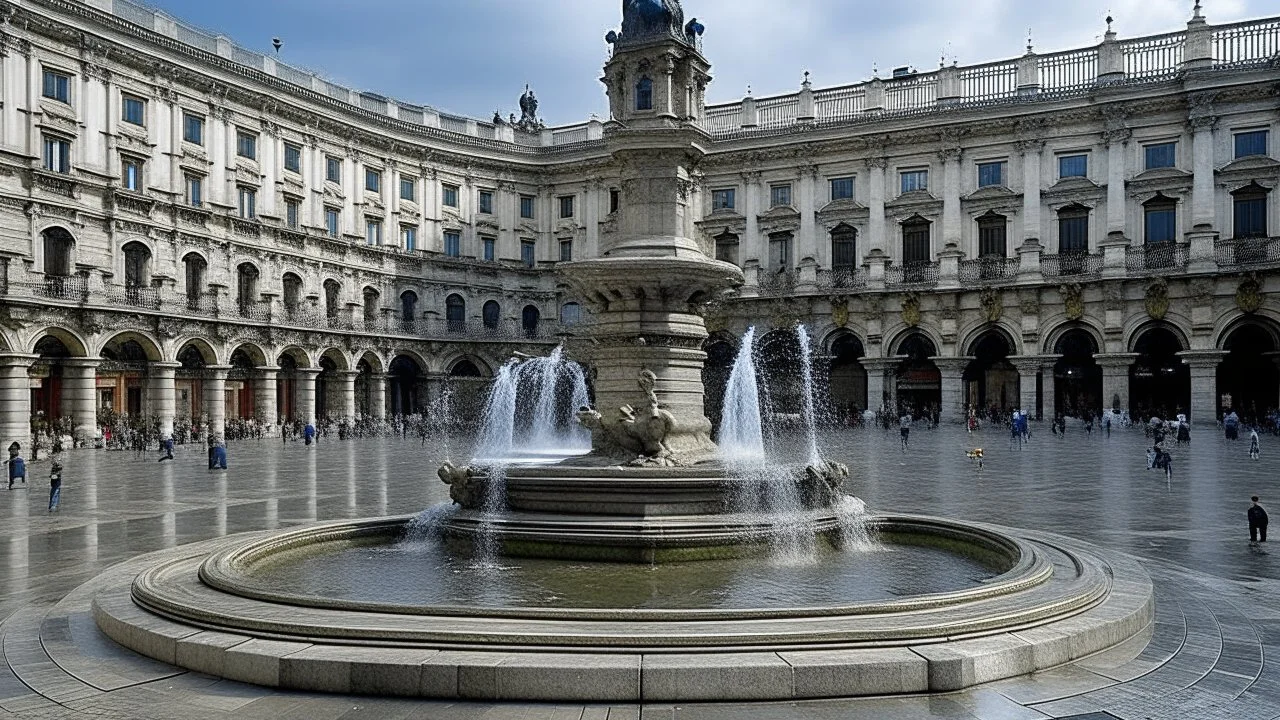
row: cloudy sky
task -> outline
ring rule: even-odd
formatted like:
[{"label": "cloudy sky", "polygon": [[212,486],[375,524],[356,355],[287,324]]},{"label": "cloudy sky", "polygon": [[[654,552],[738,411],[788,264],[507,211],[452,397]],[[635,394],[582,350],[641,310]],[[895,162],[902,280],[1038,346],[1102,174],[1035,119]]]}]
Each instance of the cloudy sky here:
[{"label": "cloudy sky", "polygon": [[[513,112],[525,82],[532,85],[540,99],[540,112],[548,124],[565,124],[608,113],[599,75],[606,56],[605,32],[621,24],[620,0],[151,0],[151,4],[186,22],[223,34],[246,48],[270,53],[272,36],[283,39],[281,59],[352,87],[479,118]],[[683,0],[686,16],[695,16],[707,27],[704,51],[714,67],[709,101],[722,102],[740,99],[749,84],[757,97],[796,90],[806,69],[818,87],[856,82],[870,77],[874,64],[885,77],[888,69],[908,64],[923,70],[935,68],[943,54],[963,65],[1022,55],[1029,30],[1037,53],[1096,44],[1105,30],[1104,18],[1110,13],[1121,38],[1179,30],[1191,15],[1192,0],[916,0],[910,3],[863,0]],[[1204,0],[1206,18],[1215,24],[1280,13],[1274,0]]]}]

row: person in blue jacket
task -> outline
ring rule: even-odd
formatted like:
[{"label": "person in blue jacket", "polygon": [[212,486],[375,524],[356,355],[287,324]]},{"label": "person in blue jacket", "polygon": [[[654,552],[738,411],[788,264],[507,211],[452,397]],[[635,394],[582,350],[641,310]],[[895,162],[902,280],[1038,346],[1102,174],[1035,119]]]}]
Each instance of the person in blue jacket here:
[{"label": "person in blue jacket", "polygon": [[7,461],[8,469],[8,489],[12,490],[16,480],[21,480],[22,484],[26,485],[26,474],[25,461],[20,455],[20,444],[14,441],[9,447],[9,457]]},{"label": "person in blue jacket", "polygon": [[174,460],[173,452],[174,450],[174,441],[172,435],[168,435],[162,439],[160,444],[163,454],[158,461],[161,462],[168,460]]},{"label": "person in blue jacket", "polygon": [[223,470],[227,469],[227,457],[226,448],[224,444],[211,436],[210,440],[209,457],[209,470],[219,469]]},{"label": "person in blue jacket", "polygon": [[314,426],[310,421],[305,426],[303,434],[304,436],[305,445],[311,445],[316,436],[316,430]]}]

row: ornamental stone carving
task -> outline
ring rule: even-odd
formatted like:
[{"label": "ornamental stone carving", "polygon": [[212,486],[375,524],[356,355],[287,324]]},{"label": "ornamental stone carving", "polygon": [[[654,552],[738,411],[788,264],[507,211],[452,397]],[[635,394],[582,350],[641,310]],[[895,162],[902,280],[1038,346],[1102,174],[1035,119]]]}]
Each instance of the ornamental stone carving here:
[{"label": "ornamental stone carving", "polygon": [[915,293],[909,293],[903,299],[901,305],[902,319],[905,324],[910,327],[917,327],[921,321],[921,306],[919,296]]},{"label": "ornamental stone carving", "polygon": [[979,298],[984,316],[988,322],[996,322],[1001,318],[1003,311],[1003,297],[1001,292],[994,288],[986,287],[980,293]]},{"label": "ornamental stone carving", "polygon": [[1083,296],[1083,287],[1078,283],[1074,283],[1060,286],[1059,290],[1064,304],[1064,312],[1067,318],[1074,321],[1079,319],[1083,316],[1085,308]]},{"label": "ornamental stone carving", "polygon": [[1263,294],[1261,285],[1255,275],[1250,274],[1240,283],[1235,294],[1235,301],[1238,308],[1242,311],[1249,314],[1255,313],[1261,308],[1263,301]]},{"label": "ornamental stone carving", "polygon": [[1162,277],[1148,285],[1145,295],[1145,308],[1149,316],[1156,320],[1163,320],[1167,314],[1169,307],[1168,284]]},{"label": "ornamental stone carving", "polygon": [[849,323],[850,315],[847,298],[843,297],[839,297],[831,299],[832,309],[832,321],[838,327],[847,328]]}]

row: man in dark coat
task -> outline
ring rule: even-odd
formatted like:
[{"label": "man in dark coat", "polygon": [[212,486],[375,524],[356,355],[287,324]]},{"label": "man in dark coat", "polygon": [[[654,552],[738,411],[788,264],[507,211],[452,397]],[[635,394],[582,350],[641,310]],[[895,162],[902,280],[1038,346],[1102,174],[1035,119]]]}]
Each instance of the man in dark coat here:
[{"label": "man in dark coat", "polygon": [[1266,536],[1268,521],[1268,516],[1264,508],[1260,505],[1258,496],[1253,496],[1251,499],[1253,503],[1248,510],[1247,516],[1248,518],[1251,542],[1266,542]]}]

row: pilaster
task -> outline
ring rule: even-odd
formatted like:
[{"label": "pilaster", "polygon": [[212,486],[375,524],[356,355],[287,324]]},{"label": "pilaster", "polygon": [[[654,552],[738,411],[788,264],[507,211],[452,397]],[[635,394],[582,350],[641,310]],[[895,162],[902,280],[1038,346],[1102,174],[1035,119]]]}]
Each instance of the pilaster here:
[{"label": "pilaster", "polygon": [[1190,421],[1195,424],[1203,426],[1210,426],[1217,424],[1218,403],[1216,379],[1218,366],[1228,351],[1208,350],[1190,350],[1176,353],[1190,369],[1190,392],[1191,396]]},{"label": "pilaster", "polygon": [[957,357],[933,357],[929,358],[938,367],[941,377],[941,386],[940,423],[955,423],[962,422],[965,418],[963,374],[968,365],[975,358],[967,356]]}]

